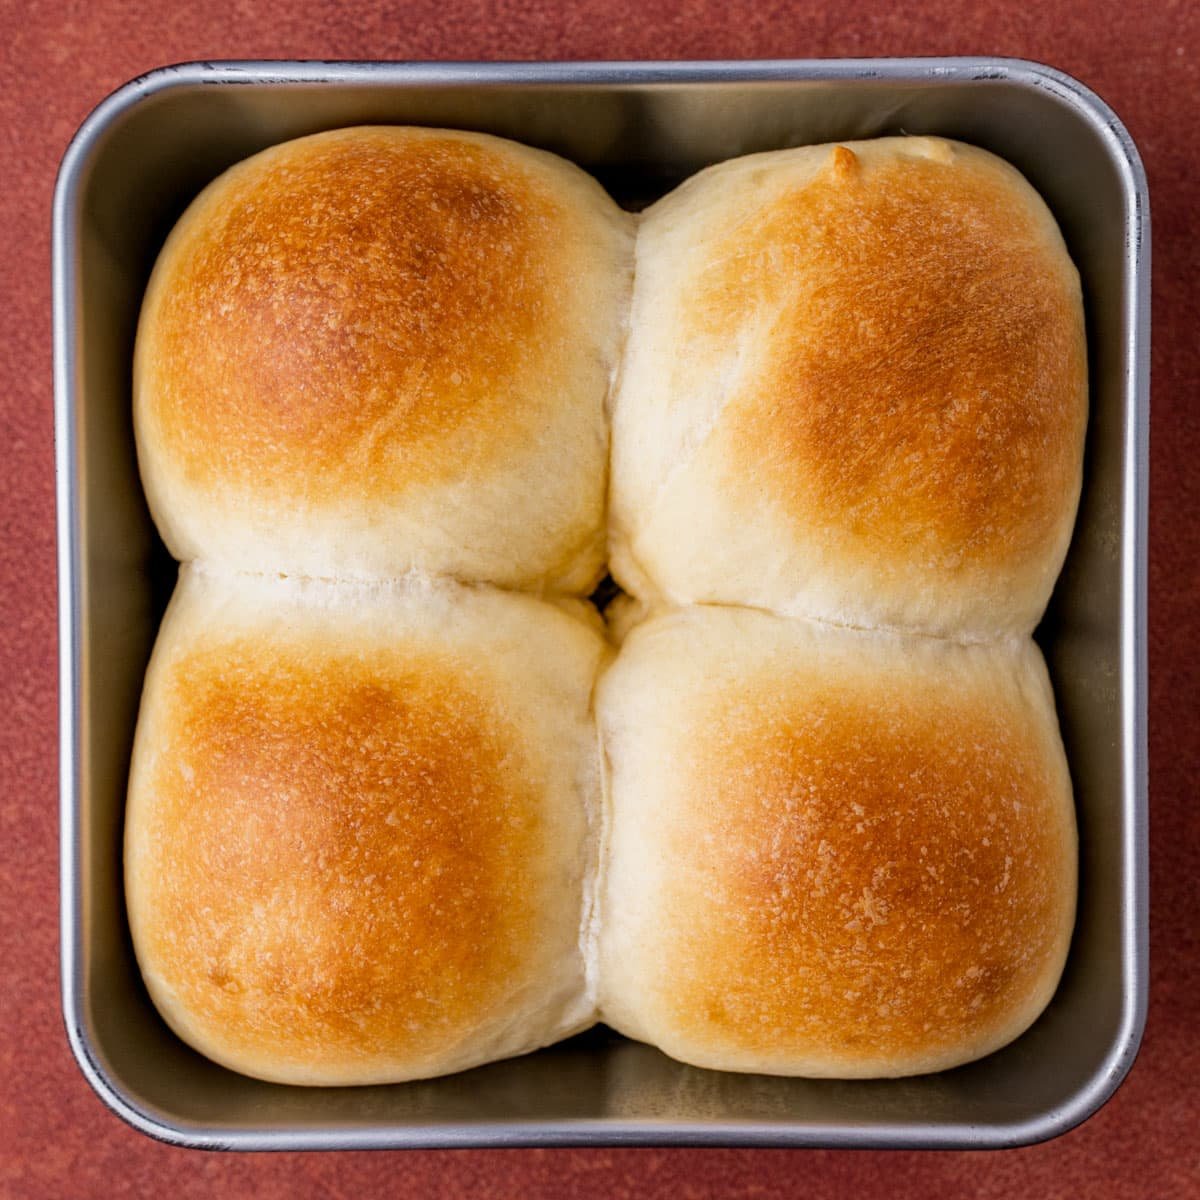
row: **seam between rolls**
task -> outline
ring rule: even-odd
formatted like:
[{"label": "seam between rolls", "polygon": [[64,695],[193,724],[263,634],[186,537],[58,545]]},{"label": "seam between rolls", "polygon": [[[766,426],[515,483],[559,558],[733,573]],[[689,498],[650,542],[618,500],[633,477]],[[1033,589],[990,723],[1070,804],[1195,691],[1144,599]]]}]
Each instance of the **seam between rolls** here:
[{"label": "seam between rolls", "polygon": [[553,603],[566,600],[588,602],[588,594],[545,587],[521,588],[484,579],[463,577],[449,572],[428,571],[415,566],[394,574],[352,573],[330,574],[315,574],[266,568],[257,570],[233,565],[219,557],[202,556],[193,558],[174,560],[179,568],[188,568],[201,575],[212,578],[243,578],[297,584],[317,584],[332,587],[350,587],[384,592],[420,585],[434,588],[446,586],[478,591],[486,590]]},{"label": "seam between rolls", "polygon": [[691,609],[715,609],[756,612],[786,621],[799,621],[824,628],[902,638],[913,638],[963,647],[979,646],[983,647],[1017,643],[1032,639],[1037,627],[1020,630],[1004,630],[988,636],[979,636],[938,634],[913,627],[885,624],[867,625],[799,613],[793,613],[754,604],[717,601],[694,601],[685,603],[668,603],[665,608],[680,611]]},{"label": "seam between rolls", "polygon": [[605,445],[603,495],[604,528],[603,533],[604,559],[604,572],[611,575],[611,531],[614,523],[612,509],[614,441],[613,435],[617,402],[623,383],[628,346],[632,328],[633,303],[637,277],[637,257],[642,225],[642,213],[629,213],[632,225],[630,261],[627,292],[620,322],[616,352],[603,405],[605,432]]},{"label": "seam between rolls", "polygon": [[601,681],[617,660],[619,650],[609,649],[593,680],[588,699],[588,715],[593,734],[598,772],[598,793],[593,825],[589,832],[588,860],[585,870],[579,937],[580,954],[583,962],[585,999],[589,1002],[593,1020],[602,1020],[600,1005],[600,940],[603,923],[603,897],[611,823],[611,804],[610,769],[597,708],[597,697]]}]

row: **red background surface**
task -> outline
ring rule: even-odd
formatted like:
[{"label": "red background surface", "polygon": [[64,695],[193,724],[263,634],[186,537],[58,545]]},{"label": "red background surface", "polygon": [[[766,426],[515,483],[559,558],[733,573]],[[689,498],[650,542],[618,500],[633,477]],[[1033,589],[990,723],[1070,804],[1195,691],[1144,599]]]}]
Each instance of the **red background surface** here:
[{"label": "red background surface", "polygon": [[[1200,146],[1200,5],[1191,0],[971,5],[945,0],[921,6],[882,0],[599,2],[561,7],[550,0],[443,0],[352,6],[318,0],[202,6],[163,0],[100,0],[28,5],[0,0],[0,293],[4,323],[0,365],[0,892],[0,1197],[242,1196],[558,1196],[899,1197],[1145,1197],[1200,1196],[1200,977],[1197,960],[1200,720],[1200,414],[1200,262],[1195,193]],[[974,54],[1028,56],[1080,77],[1116,108],[1142,151],[1150,179],[1155,257],[1150,575],[1152,931],[1152,987],[1148,1028],[1139,1062],[1113,1102],[1083,1127],[1045,1146],[993,1153],[635,1150],[226,1155],[171,1149],[133,1132],[105,1110],[70,1060],[58,1006],[55,579],[50,328],[49,221],[54,172],[71,135],[93,104],[128,78],[166,62],[204,58],[718,58]]]}]

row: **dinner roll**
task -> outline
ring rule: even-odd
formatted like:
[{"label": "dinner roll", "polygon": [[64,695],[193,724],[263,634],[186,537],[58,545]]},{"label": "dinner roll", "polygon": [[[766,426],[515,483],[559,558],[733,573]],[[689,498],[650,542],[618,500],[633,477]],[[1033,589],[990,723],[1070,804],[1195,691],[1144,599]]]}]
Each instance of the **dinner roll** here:
[{"label": "dinner roll", "polygon": [[597,850],[598,761],[588,701],[604,649],[597,618],[524,597],[441,584],[341,585],[213,574],[185,566],[149,667],[134,749],[126,825],[126,891],[135,950],[151,997],[171,1028],[200,1052],[237,1071],[271,1081],[315,1085],[382,1083],[443,1074],[545,1045],[593,1023],[595,990],[584,964]]},{"label": "dinner roll", "polygon": [[884,633],[841,630],[746,610],[696,608],[658,617],[633,629],[597,692],[612,821],[601,875],[600,998],[602,1020],[691,1064],[732,1071],[831,1077],[899,1076],[940,1070],[983,1056],[1012,1040],[1034,1020],[1056,989],[1074,921],[1077,855],[1071,790],[1046,670],[1030,640],[971,646]]},{"label": "dinner roll", "polygon": [[479,133],[368,126],[318,134],[270,148],[225,172],[188,207],[159,256],[144,302],[135,348],[134,405],[139,461],[152,513],[174,557],[210,559],[245,569],[325,577],[395,576],[412,569],[512,587],[586,593],[602,572],[608,444],[606,406],[627,310],[632,260],[632,222],[585,172],[553,155]]},{"label": "dinner roll", "polygon": [[1043,611],[1066,552],[1079,496],[1086,413],[1086,356],[1079,280],[1050,211],[1015,169],[984,151],[944,140],[912,137],[801,148],[741,158],[703,171],[647,211],[640,229],[630,336],[613,415],[612,570],[627,589],[680,602],[732,602],[862,627],[892,626],[969,639],[1032,629]]}]

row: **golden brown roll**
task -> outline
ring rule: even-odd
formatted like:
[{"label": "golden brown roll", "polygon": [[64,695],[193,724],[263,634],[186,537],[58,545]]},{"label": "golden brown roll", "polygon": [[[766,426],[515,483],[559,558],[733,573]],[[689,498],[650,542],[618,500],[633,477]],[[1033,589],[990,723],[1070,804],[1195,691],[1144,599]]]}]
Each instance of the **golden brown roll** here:
[{"label": "golden brown roll", "polygon": [[613,416],[612,567],[626,589],[678,603],[730,602],[863,627],[893,626],[970,639],[1033,629],[1045,606],[1065,555],[1077,507],[1086,416],[1086,356],[1079,280],[1050,212],[1017,170],[978,148],[931,138],[890,138],[753,155],[707,169],[649,209],[640,226],[630,335]]},{"label": "golden brown roll", "polygon": [[151,997],[173,1030],[202,1053],[240,1072],[272,1081],[317,1085],[388,1082],[443,1074],[548,1044],[594,1021],[594,985],[585,966],[597,849],[598,762],[589,704],[594,675],[605,652],[594,612],[483,590],[407,582],[371,586],[220,576],[185,566],[148,671],[135,744],[126,825],[126,889],[135,950]]},{"label": "golden brown roll", "polygon": [[600,1003],[602,1020],[689,1063],[722,1070],[831,1077],[899,1076],[941,1070],[987,1054],[1018,1036],[1050,1001],[1064,962],[1074,918],[1077,856],[1071,789],[1046,672],[1035,645],[1026,639],[975,646],[874,632],[847,631],[743,610],[694,607],[634,627],[599,686],[597,700],[611,809],[600,883]]},{"label": "golden brown roll", "polygon": [[586,592],[602,571],[608,440],[605,408],[626,316],[632,257],[632,222],[586,173],[550,154],[479,133],[367,126],[318,134],[270,148],[220,175],[188,208],[160,254],[144,301],[135,354],[134,399],[139,461],[151,509],[170,551],[180,560],[209,559],[244,569],[326,577],[396,576],[411,569],[520,588]]}]

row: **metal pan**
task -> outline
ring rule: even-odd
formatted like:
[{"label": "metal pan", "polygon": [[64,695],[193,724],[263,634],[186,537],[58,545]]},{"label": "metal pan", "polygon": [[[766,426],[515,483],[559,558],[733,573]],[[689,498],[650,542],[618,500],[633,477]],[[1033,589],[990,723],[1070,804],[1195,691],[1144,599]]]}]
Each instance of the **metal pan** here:
[{"label": "metal pan", "polygon": [[[433,64],[205,63],[162,69],[122,87],[87,119],[64,157],[54,207],[54,300],[61,648],[62,978],[67,1035],[85,1075],[108,1105],[139,1129],[180,1145],[253,1149],[370,1147],[661,1144],[878,1147],[1003,1147],[1052,1137],[1086,1118],[1110,1096],[1131,1064],[1141,1036],[1147,995],[1146,526],[1149,330],[1149,213],[1145,178],[1135,147],[1112,111],[1073,79],[1043,66],[998,58],[678,64]],[[487,130],[559,152],[594,172],[623,202],[638,206],[711,161],[779,146],[907,132],[942,134],[976,143],[1009,159],[1029,177],[1056,213],[1083,278],[1091,349],[1092,406],[1082,507],[1067,564],[1039,636],[1054,678],[1079,809],[1082,852],[1081,905],[1069,963],[1057,997],[1034,1027],[1004,1051],[952,1072],[902,1081],[813,1081],[730,1075],[690,1068],[600,1029],[540,1053],[427,1083],[342,1090],[291,1089],[242,1078],[196,1055],[168,1032],[145,995],[126,930],[121,875],[121,828],[130,748],[144,667],[174,573],[146,512],[136,467],[130,416],[130,364],[137,308],[156,250],[188,201],[224,167],[274,142],[322,129],[358,123],[413,123]]]}]

